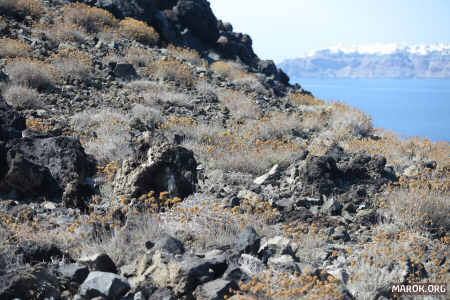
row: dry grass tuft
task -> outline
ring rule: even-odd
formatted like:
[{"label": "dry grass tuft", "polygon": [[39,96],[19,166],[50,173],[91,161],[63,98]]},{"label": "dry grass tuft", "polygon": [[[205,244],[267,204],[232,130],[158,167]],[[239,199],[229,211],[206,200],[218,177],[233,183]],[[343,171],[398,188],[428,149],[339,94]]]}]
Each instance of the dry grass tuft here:
[{"label": "dry grass tuft", "polygon": [[94,69],[91,57],[88,53],[75,50],[65,49],[67,50],[62,50],[51,56],[48,60],[54,68],[58,71],[61,78],[65,80],[75,79],[83,81],[88,81],[92,78],[92,74]]},{"label": "dry grass tuft", "polygon": [[169,58],[165,60],[159,60],[151,64],[149,68],[155,75],[159,80],[165,80],[172,81],[179,84],[186,86],[191,86],[194,84],[195,80],[194,74],[188,66],[172,58]]},{"label": "dry grass tuft", "polygon": [[25,43],[21,41],[7,38],[3,38],[1,39],[0,40],[0,58],[11,57],[28,57],[31,53],[32,50],[30,46]]},{"label": "dry grass tuft", "polygon": [[57,72],[54,67],[48,64],[41,61],[23,58],[11,60],[6,66],[6,71],[12,84],[21,85],[40,90],[45,89],[51,86],[56,83],[57,79]]},{"label": "dry grass tuft", "polygon": [[151,59],[154,55],[150,49],[131,47],[127,50],[125,57],[126,61],[127,61],[137,68],[140,67],[146,67],[151,63]]},{"label": "dry grass tuft", "polygon": [[102,164],[106,164],[112,161],[122,159],[132,154],[132,150],[130,144],[132,137],[130,131],[130,116],[119,111],[111,110],[103,110],[98,112],[92,111],[87,111],[76,114],[71,118],[71,125],[76,132],[83,133],[80,139],[87,153],[93,155]]},{"label": "dry grass tuft", "polygon": [[292,93],[288,95],[287,99],[288,103],[295,106],[304,105],[310,106],[313,105],[322,105],[326,104],[326,102],[322,100],[313,97],[312,95],[304,93]]},{"label": "dry grass tuft", "polygon": [[110,28],[117,28],[120,22],[109,12],[103,9],[81,3],[69,3],[62,8],[63,13],[65,21],[80,26],[85,30],[90,33],[97,33],[105,30],[109,27]]},{"label": "dry grass tuft", "polygon": [[168,49],[170,54],[177,58],[181,59],[193,65],[201,67],[207,67],[207,63],[206,60],[202,59],[200,55],[196,50],[184,48],[185,47],[178,47],[171,45],[169,45]]},{"label": "dry grass tuft", "polygon": [[233,62],[217,61],[210,65],[210,69],[221,77],[226,78],[233,81],[233,80],[245,78],[253,75],[251,75],[247,73],[243,66],[237,63]]},{"label": "dry grass tuft", "polygon": [[40,24],[33,26],[33,35],[40,35],[45,34],[47,40],[51,41],[56,48],[61,41],[73,42],[79,44],[85,42],[88,37],[88,35],[82,27],[78,25],[68,22],[63,22],[56,24],[52,25]]},{"label": "dry grass tuft", "polygon": [[128,17],[120,22],[120,31],[126,38],[135,40],[143,44],[151,46],[157,45],[159,41],[159,35],[154,28],[141,21],[136,20]]},{"label": "dry grass tuft", "polygon": [[15,108],[35,108],[40,106],[39,93],[34,89],[18,85],[13,85],[15,86],[10,86],[3,92],[3,96],[6,102],[11,106]]},{"label": "dry grass tuft", "polygon": [[260,116],[261,112],[258,106],[254,104],[252,99],[243,93],[242,92],[223,89],[218,91],[219,100],[226,106],[233,116],[237,119],[256,119]]}]

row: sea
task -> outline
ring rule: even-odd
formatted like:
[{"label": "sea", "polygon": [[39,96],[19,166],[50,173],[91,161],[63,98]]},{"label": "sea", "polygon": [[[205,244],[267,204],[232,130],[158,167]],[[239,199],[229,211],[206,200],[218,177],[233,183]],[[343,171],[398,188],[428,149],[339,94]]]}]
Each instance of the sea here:
[{"label": "sea", "polygon": [[450,79],[384,79],[316,78],[296,78],[290,82],[298,83],[305,89],[311,91],[315,97],[325,100],[344,102],[363,111],[372,117],[374,126],[387,129],[403,137],[409,137],[418,136],[427,138],[433,141],[441,141],[450,142]]}]

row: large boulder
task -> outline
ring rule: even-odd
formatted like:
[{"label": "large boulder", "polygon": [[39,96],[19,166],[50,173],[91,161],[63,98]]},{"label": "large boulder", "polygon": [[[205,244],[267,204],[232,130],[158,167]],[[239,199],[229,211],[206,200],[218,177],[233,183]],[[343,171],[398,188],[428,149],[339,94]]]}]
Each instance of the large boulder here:
[{"label": "large boulder", "polygon": [[188,28],[198,37],[203,41],[210,43],[215,43],[219,37],[219,32],[217,28],[217,20],[211,9],[208,1],[204,0],[179,0],[178,4],[174,9],[177,14],[179,19],[184,26]]},{"label": "large boulder", "polygon": [[151,147],[147,153],[140,153],[135,157],[124,160],[115,177],[114,182],[114,192],[120,195],[125,195],[135,197],[153,191],[157,194],[161,192],[168,192],[171,197],[177,197],[184,198],[193,193],[197,182],[197,163],[192,152],[182,147],[163,142]]},{"label": "large boulder", "polygon": [[149,21],[153,15],[159,7],[161,0],[101,0],[81,0],[78,2],[82,2],[90,5],[94,5],[109,11],[114,15],[119,18],[132,17],[138,19],[143,19]]},{"label": "large boulder", "polygon": [[312,185],[316,186],[319,193],[324,194],[329,194],[332,190],[341,174],[338,168],[337,168],[335,160],[330,156],[311,156],[307,158],[305,168],[301,170],[302,174],[300,175],[307,185]]},{"label": "large boulder", "polygon": [[15,153],[14,157],[10,157],[8,171],[5,177],[5,182],[9,187],[13,188],[22,195],[27,196],[37,196],[44,195],[48,197],[56,197],[58,194],[58,189],[52,177],[48,168],[34,164],[23,157],[22,153]]},{"label": "large boulder", "polygon": [[216,279],[216,280],[208,282],[196,288],[193,294],[197,300],[220,300],[225,299],[230,296],[233,295],[232,290],[238,290],[238,286],[235,282],[222,279]]},{"label": "large boulder", "polygon": [[[6,145],[8,165],[10,169],[7,176],[7,182],[11,183],[11,187],[21,190],[30,188],[18,187],[17,176],[22,175],[31,180],[33,175],[37,176],[38,182],[32,185],[32,190],[42,196],[55,195],[60,198],[62,193],[70,183],[82,183],[86,182],[88,177],[95,171],[95,163],[85,152],[79,141],[73,138],[62,136],[57,137],[41,138],[25,138],[12,140]],[[45,189],[39,189],[39,187],[48,187]],[[52,187],[48,186],[50,181]]]},{"label": "large boulder", "polygon": [[184,295],[190,295],[199,285],[215,279],[220,275],[215,272],[217,268],[214,261],[200,258],[191,254],[186,254],[181,257],[175,257],[171,254],[159,251],[156,251],[151,258],[144,257],[137,267],[137,277],[132,280],[136,284],[149,281],[154,282],[158,288],[171,288],[179,300]]},{"label": "large boulder", "polygon": [[105,297],[108,299],[120,299],[120,297],[126,294],[130,289],[130,285],[127,280],[113,273],[94,271],[96,272],[91,272],[83,283],[80,288],[80,295],[85,298],[90,299],[96,297]]},{"label": "large boulder", "polygon": [[379,155],[371,156],[362,152],[353,154],[337,153],[329,153],[322,156],[309,156],[299,168],[292,168],[291,177],[289,180],[292,183],[300,182],[304,191],[327,195],[336,194],[340,194],[353,191],[360,191],[365,190],[369,193],[374,193],[383,185],[394,179],[390,173],[385,170],[386,160],[384,157]]},{"label": "large boulder", "polygon": [[235,250],[241,254],[243,253],[250,254],[257,254],[258,251],[260,246],[260,238],[258,234],[253,227],[247,225],[239,235],[236,242],[235,246]]},{"label": "large boulder", "polygon": [[[0,284],[0,299],[4,300],[21,299],[59,299],[61,290],[56,276],[47,270],[45,266],[40,265],[27,269],[18,269],[13,273],[0,277],[1,286]],[[39,291],[39,298],[36,298],[36,292]]]},{"label": "large boulder", "polygon": [[95,271],[111,273],[118,273],[117,268],[114,262],[113,261],[107,254],[103,253],[97,253],[91,256],[85,257],[79,259],[78,262],[89,267],[90,271]]}]

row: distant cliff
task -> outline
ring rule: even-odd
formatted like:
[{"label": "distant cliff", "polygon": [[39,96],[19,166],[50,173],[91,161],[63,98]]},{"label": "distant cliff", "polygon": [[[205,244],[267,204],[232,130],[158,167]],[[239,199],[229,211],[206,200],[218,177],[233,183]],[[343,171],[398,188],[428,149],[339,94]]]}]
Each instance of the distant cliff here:
[{"label": "distant cliff", "polygon": [[395,44],[387,45],[365,46],[358,46],[347,49],[337,47],[315,51],[304,57],[285,60],[279,66],[291,77],[304,77],[375,78],[450,78],[450,45],[444,45],[426,46],[422,45],[414,46],[399,46]]}]

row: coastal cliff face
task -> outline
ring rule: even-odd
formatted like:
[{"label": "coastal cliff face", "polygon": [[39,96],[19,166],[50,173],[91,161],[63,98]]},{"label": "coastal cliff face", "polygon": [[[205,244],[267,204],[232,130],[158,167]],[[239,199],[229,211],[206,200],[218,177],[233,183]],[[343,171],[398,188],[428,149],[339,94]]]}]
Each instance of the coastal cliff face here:
[{"label": "coastal cliff face", "polygon": [[0,0],[0,299],[211,299],[391,299],[391,282],[448,282],[450,146],[421,139],[403,140],[372,125],[370,117],[342,103],[321,101],[297,85],[290,86],[288,77],[270,61],[260,61],[253,51],[250,36],[233,32],[232,25],[216,19],[207,1],[201,0],[95,0],[78,2],[59,0]]},{"label": "coastal cliff face", "polygon": [[285,60],[279,66],[287,72],[290,77],[299,78],[311,77],[332,78],[450,78],[450,47],[446,46],[425,46],[394,47],[388,51],[368,51],[355,49],[328,49],[317,51],[306,57]]}]

